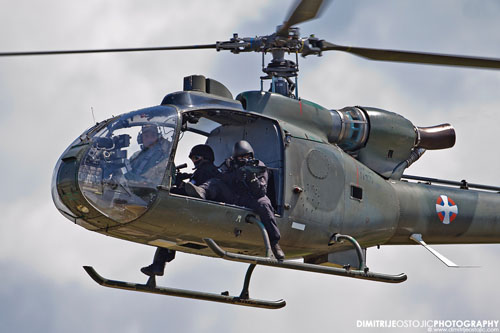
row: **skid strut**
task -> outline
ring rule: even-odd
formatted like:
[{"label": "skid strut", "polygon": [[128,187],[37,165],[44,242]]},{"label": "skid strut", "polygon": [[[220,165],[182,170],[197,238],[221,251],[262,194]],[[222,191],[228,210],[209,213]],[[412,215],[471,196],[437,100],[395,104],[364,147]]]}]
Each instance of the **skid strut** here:
[{"label": "skid strut", "polygon": [[251,275],[256,265],[250,265],[247,271],[243,288],[240,296],[231,296],[226,292],[219,294],[172,288],[162,287],[156,285],[155,276],[149,278],[147,284],[141,284],[107,279],[98,274],[91,265],[83,267],[93,280],[102,286],[133,291],[172,296],[224,303],[245,306],[272,309],[278,309],[284,307],[286,304],[285,300],[271,301],[249,298],[248,288]]},{"label": "skid strut", "polygon": [[332,245],[336,242],[340,242],[343,240],[348,240],[354,247],[356,251],[358,257],[359,263],[359,269],[368,273],[369,269],[366,265],[366,260],[361,247],[359,243],[352,237],[348,235],[342,235],[337,233],[332,236],[328,245]]}]

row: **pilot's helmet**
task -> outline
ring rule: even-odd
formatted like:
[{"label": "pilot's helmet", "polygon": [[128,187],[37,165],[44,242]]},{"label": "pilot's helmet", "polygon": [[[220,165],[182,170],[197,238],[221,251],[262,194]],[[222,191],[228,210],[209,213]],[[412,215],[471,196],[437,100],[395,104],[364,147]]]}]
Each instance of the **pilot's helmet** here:
[{"label": "pilot's helmet", "polygon": [[143,144],[143,134],[146,133],[151,134],[155,134],[157,139],[159,136],[159,130],[157,125],[153,124],[146,124],[141,127],[141,130],[138,135],[137,140],[139,144]]},{"label": "pilot's helmet", "polygon": [[149,133],[154,133],[158,134],[158,126],[154,124],[147,124],[142,126],[141,131],[142,133],[151,132]]},{"label": "pilot's helmet", "polygon": [[195,156],[199,156],[205,158],[203,159],[207,160],[211,162],[214,162],[214,153],[212,149],[209,145],[203,144],[199,144],[201,145],[197,145],[192,148],[190,153],[189,156],[191,158]]},{"label": "pilot's helmet", "polygon": [[235,158],[246,155],[251,154],[251,158],[254,158],[254,151],[250,143],[244,140],[243,140],[236,142],[234,146],[233,151],[232,157]]}]

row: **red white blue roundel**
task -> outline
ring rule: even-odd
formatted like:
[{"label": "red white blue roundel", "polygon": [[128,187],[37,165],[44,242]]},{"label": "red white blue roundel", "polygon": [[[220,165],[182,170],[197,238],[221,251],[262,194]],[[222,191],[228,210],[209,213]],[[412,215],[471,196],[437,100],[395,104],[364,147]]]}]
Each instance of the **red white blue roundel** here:
[{"label": "red white blue roundel", "polygon": [[452,199],[445,195],[440,195],[436,202],[436,212],[440,220],[444,224],[449,224],[457,217],[458,213],[458,207]]}]

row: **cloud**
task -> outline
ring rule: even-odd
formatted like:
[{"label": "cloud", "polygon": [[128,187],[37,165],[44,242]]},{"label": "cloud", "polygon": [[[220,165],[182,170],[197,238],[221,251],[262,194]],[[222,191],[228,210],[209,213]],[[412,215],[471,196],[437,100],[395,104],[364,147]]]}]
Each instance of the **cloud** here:
[{"label": "cloud", "polygon": [[[50,181],[56,160],[71,141],[93,123],[91,107],[98,121],[134,109],[158,104],[166,93],[182,89],[182,77],[191,74],[204,74],[227,84],[235,95],[242,90],[259,89],[260,54],[237,55],[212,51],[0,59],[0,132],[1,176],[0,272],[2,276],[0,324],[1,331],[101,331],[134,332],[160,330],[229,332],[271,330],[296,332],[325,330],[354,331],[357,319],[498,319],[499,302],[493,287],[499,270],[493,265],[499,254],[498,245],[435,246],[456,263],[484,266],[478,269],[447,269],[420,246],[393,246],[368,250],[368,265],[372,271],[409,274],[408,281],[397,286],[257,266],[249,289],[253,298],[284,299],[289,303],[283,310],[270,311],[120,291],[100,287],[85,274],[81,265],[94,265],[105,277],[142,282],[146,280],[138,269],[150,262],[155,249],[91,233],[65,219],[54,208],[50,195]],[[329,53],[320,58],[300,59],[300,95],[332,109],[348,105],[371,105],[400,113],[417,125],[431,125],[450,121],[457,130],[457,144],[453,149],[426,153],[408,173],[499,185],[500,155],[496,149],[500,82],[497,72],[491,71],[377,63],[346,55]],[[270,33],[281,22],[291,2],[203,1],[153,1],[146,4],[130,1],[102,1],[68,2],[53,0],[42,3],[23,0],[12,2],[3,1],[0,16],[2,50],[93,48],[211,43],[231,37],[234,31],[243,36]],[[373,47],[498,56],[499,40],[498,3],[461,1],[377,2],[336,0],[320,19],[301,25],[303,36],[313,32],[332,42]],[[179,253],[158,284],[206,291],[239,293],[247,266]]]}]

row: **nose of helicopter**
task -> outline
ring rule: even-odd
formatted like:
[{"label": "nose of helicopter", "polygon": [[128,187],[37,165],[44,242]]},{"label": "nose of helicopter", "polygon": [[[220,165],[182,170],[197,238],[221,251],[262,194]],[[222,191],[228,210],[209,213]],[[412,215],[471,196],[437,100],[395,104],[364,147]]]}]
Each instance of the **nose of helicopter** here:
[{"label": "nose of helicopter", "polygon": [[[57,162],[53,172],[51,187],[52,198],[55,205],[61,214],[73,222],[84,226],[89,229],[94,230],[106,225],[114,225],[113,221],[101,221],[105,217],[92,206],[86,199],[80,189],[78,182],[79,168],[81,160],[79,158],[85,150],[88,150],[88,145],[81,145],[78,138],[66,150]],[[93,220],[91,224],[86,222],[86,220]]]},{"label": "nose of helicopter", "polygon": [[167,173],[172,144],[174,140],[178,116],[177,111],[170,107],[159,106],[135,111],[106,121],[85,132],[68,147],[57,163],[52,180],[52,197],[57,208],[64,216],[75,222],[84,221],[98,228],[118,224],[127,223],[138,218],[148,210],[156,200],[158,193],[158,186],[169,179]]},{"label": "nose of helicopter", "polygon": [[74,222],[75,222],[76,217],[72,211],[68,206],[68,205],[64,203],[61,195],[65,195],[58,190],[58,178],[61,173],[62,163],[63,163],[62,159],[59,159],[54,169],[51,184],[51,192],[53,201],[57,209],[67,218]]},{"label": "nose of helicopter", "polygon": [[[79,156],[89,147],[86,145],[82,145],[79,138],[70,145],[58,160],[53,172],[51,187],[52,198],[55,205],[61,214],[71,221],[86,227],[87,229],[94,230],[107,225],[114,225],[113,221],[104,221],[99,217],[104,218],[101,213],[95,210],[92,206],[85,198],[80,190],[78,183],[78,176],[80,161]],[[92,224],[86,222],[86,220],[93,220]]]}]

